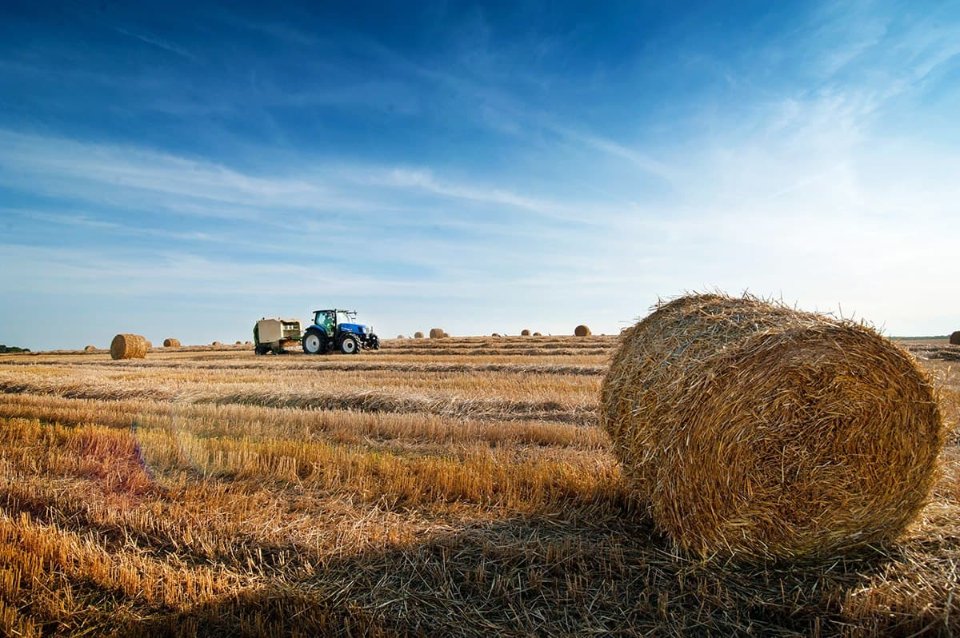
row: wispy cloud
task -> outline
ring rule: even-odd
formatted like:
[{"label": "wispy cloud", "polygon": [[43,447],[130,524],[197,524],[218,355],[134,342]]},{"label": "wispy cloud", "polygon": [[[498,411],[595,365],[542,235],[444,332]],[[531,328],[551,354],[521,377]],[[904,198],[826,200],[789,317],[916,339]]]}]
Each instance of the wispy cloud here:
[{"label": "wispy cloud", "polygon": [[182,47],[157,37],[134,32],[120,27],[114,27],[115,31],[129,37],[133,38],[157,48],[172,53],[190,60],[194,61],[198,58],[193,53]]}]

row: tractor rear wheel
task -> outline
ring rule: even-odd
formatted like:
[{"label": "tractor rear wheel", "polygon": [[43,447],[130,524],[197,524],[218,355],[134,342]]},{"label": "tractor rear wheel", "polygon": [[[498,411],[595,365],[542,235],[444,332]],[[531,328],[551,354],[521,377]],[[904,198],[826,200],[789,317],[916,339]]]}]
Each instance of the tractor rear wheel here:
[{"label": "tractor rear wheel", "polygon": [[322,335],[315,331],[312,331],[305,334],[302,340],[302,347],[304,352],[308,354],[323,354],[326,350],[326,340]]},{"label": "tractor rear wheel", "polygon": [[341,351],[345,354],[355,354],[359,352],[360,346],[358,340],[352,335],[343,336],[340,346]]}]

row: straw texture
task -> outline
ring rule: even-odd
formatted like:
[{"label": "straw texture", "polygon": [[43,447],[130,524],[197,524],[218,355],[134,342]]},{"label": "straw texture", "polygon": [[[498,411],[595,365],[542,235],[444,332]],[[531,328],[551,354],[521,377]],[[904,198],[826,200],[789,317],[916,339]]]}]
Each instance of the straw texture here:
[{"label": "straw texture", "polygon": [[657,526],[682,550],[703,556],[796,558],[835,553],[855,546],[888,541],[901,533],[926,502],[945,435],[933,388],[911,356],[869,328],[749,298],[732,298],[720,295],[692,295],[667,303],[625,333],[602,387],[602,420],[636,494],[647,504]]},{"label": "straw texture", "polygon": [[579,337],[590,336],[592,333],[589,327],[585,325],[579,325],[575,328],[574,335]]},{"label": "straw texture", "polygon": [[960,331],[955,331],[950,335],[949,342],[952,345],[960,345]]},{"label": "straw texture", "polygon": [[174,338],[166,338],[163,342],[163,347],[168,348],[177,348],[181,347],[181,343],[178,339]]}]

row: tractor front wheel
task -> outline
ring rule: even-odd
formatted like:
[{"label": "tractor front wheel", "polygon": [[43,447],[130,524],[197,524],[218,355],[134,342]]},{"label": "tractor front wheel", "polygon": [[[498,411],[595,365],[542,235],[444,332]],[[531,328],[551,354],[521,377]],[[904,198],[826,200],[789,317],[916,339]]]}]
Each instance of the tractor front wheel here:
[{"label": "tractor front wheel", "polygon": [[359,352],[360,346],[358,340],[352,335],[343,336],[340,346],[341,351],[345,354],[355,354]]}]

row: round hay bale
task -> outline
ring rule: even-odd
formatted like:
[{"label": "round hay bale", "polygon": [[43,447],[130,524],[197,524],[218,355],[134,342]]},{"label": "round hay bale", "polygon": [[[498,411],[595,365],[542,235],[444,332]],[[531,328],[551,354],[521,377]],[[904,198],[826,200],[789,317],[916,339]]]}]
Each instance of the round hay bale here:
[{"label": "round hay bale", "polygon": [[429,337],[432,339],[443,338],[447,334],[440,328],[434,328],[429,331]]},{"label": "round hay bale", "polygon": [[533,335],[533,336],[537,337],[542,336],[542,333],[538,332],[534,332]]},{"label": "round hay bale", "polygon": [[500,334],[495,332],[496,333],[492,333],[491,337],[498,337],[502,336]]},{"label": "round hay bale", "polygon": [[950,335],[949,342],[952,345],[960,345],[960,331],[955,331]]},{"label": "round hay bale", "polygon": [[223,345],[222,344],[220,341],[213,341],[211,344],[211,346],[215,347],[219,347]]},{"label": "round hay bale", "polygon": [[592,334],[590,328],[585,325],[579,325],[575,328],[574,335],[580,337],[589,336]]},{"label": "round hay bale", "polygon": [[868,327],[749,298],[734,298],[718,295],[692,295],[665,304],[625,333],[602,386],[601,418],[636,495],[647,504],[657,526],[682,550],[703,556],[721,556],[794,558],[835,553],[856,546],[885,542],[899,535],[924,505],[936,473],[937,458],[946,436],[932,384],[910,355]]},{"label": "round hay bale", "polygon": [[96,346],[92,345],[88,345],[84,347],[84,352],[94,352],[97,350]]},{"label": "round hay bale", "polygon": [[418,331],[413,334],[414,339],[420,339],[424,338],[424,336],[423,332]]},{"label": "round hay bale", "polygon": [[523,336],[530,336],[531,334],[530,330],[528,329],[522,329],[520,335]]},{"label": "round hay bale", "polygon": [[443,332],[442,337],[445,338],[449,338],[450,336],[450,334],[446,332]]},{"label": "round hay bale", "polygon": [[181,347],[181,343],[178,339],[174,338],[166,338],[163,342],[163,347],[168,348],[177,348]]},{"label": "round hay bale", "polygon": [[145,338],[139,335],[125,333],[116,335],[111,343],[110,350],[111,356],[113,360],[123,359],[144,358],[148,349],[147,342]]}]

